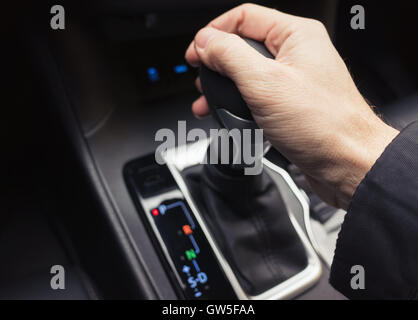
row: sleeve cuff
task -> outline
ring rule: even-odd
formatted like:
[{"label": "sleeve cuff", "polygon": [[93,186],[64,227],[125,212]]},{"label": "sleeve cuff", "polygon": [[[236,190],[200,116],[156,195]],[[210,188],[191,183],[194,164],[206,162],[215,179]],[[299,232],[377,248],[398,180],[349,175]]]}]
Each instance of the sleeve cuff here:
[{"label": "sleeve cuff", "polygon": [[[357,188],[350,204],[338,238],[330,276],[330,284],[350,299],[413,299],[418,297],[418,146],[418,122],[414,122],[404,129],[388,146]],[[352,288],[352,280],[358,272],[351,273],[352,267],[357,265],[364,267],[365,289],[358,289]]]}]

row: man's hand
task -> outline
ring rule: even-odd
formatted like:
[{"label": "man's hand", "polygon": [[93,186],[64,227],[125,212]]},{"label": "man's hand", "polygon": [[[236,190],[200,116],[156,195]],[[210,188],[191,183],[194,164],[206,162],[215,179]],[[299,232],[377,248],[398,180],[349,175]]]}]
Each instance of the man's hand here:
[{"label": "man's hand", "polygon": [[[186,59],[193,67],[203,63],[210,68],[232,79],[236,84],[259,126],[264,129],[264,134],[276,148],[305,173],[312,187],[325,201],[337,207],[346,208],[357,186],[387,146],[397,134],[396,130],[387,125],[376,116],[357,89],[343,61],[334,47],[323,24],[315,20],[292,16],[275,10],[252,4],[245,4],[231,10],[212,21],[209,25],[198,32],[186,53]],[[238,36],[245,37],[264,42],[269,51],[275,56],[275,60],[269,59],[261,55]],[[196,116],[206,116],[209,112],[207,102],[203,96],[194,102],[192,109]]]}]

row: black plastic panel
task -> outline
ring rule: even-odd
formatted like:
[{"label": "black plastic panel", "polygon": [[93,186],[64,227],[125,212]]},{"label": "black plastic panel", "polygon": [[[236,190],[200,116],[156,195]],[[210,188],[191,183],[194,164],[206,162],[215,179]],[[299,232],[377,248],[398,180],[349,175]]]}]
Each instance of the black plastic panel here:
[{"label": "black plastic panel", "polygon": [[[181,194],[167,166],[155,164],[153,155],[138,159],[126,165],[124,172],[126,182],[139,212],[152,238],[155,246],[170,277],[180,296],[187,299],[236,299],[235,293],[225,275],[202,229],[185,199],[181,197],[170,197],[168,192],[176,190]],[[146,200],[156,201],[161,198],[155,206],[145,205]]]}]

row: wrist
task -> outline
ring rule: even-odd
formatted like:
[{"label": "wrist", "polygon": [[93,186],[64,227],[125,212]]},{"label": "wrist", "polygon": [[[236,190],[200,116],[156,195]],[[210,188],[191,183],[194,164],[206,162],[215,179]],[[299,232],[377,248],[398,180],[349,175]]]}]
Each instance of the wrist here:
[{"label": "wrist", "polygon": [[336,175],[338,178],[336,195],[338,206],[346,210],[358,186],[393,139],[398,135],[399,131],[389,126],[380,119],[376,117],[373,121],[366,123],[364,130],[360,130],[354,137],[350,136],[342,148],[342,157],[344,160],[340,162]]}]

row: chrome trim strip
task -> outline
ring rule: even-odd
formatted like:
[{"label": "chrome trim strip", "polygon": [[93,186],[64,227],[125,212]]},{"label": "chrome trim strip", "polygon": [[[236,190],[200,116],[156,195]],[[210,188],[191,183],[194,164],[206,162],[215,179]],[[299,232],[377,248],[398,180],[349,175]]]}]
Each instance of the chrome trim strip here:
[{"label": "chrome trim strip", "polygon": [[317,242],[312,230],[310,218],[309,207],[308,201],[301,191],[294,182],[290,175],[286,171],[272,163],[266,159],[263,159],[265,165],[266,165],[273,170],[281,174],[286,181],[293,192],[300,202],[303,207],[304,217],[304,226],[308,237],[312,246],[316,253],[324,263],[330,267],[329,263],[322,252],[321,248]]}]

